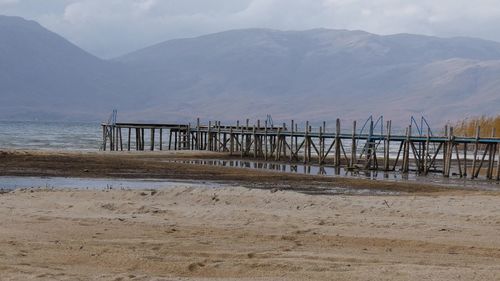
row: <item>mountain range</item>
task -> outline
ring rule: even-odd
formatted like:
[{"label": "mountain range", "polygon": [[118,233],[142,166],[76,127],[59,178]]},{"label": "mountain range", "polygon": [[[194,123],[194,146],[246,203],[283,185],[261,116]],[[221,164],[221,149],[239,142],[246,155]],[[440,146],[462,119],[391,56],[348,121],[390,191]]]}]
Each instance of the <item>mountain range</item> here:
[{"label": "mountain range", "polygon": [[283,31],[264,29],[233,30],[192,38],[171,40],[109,60],[103,60],[85,51],[35,22],[16,17],[0,16],[0,120],[69,120],[90,121],[103,120],[114,108],[118,109],[120,121],[154,121],[158,122],[191,121],[198,117],[211,120],[262,119],[269,113],[276,120],[303,120],[365,119],[371,115],[384,115],[386,119],[398,121],[409,120],[410,116],[425,116],[434,123],[440,124],[470,116],[498,114],[500,105],[500,43],[473,38],[444,38],[407,34],[382,36],[360,31],[317,29],[301,31]]}]

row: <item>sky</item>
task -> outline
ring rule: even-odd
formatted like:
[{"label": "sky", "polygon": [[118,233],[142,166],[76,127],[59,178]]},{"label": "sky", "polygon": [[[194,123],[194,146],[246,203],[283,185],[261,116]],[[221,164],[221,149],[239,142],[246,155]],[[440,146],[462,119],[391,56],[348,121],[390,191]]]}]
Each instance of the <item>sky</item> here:
[{"label": "sky", "polygon": [[47,28],[61,35],[82,48],[102,58],[111,58],[157,43],[170,39],[190,37],[226,30],[257,27],[285,30],[304,30],[314,28],[322,28],[362,30],[378,34],[411,33],[446,37],[459,36],[467,36],[500,41],[500,1],[496,0],[323,0],[0,0],[0,14],[18,16],[37,21]]}]

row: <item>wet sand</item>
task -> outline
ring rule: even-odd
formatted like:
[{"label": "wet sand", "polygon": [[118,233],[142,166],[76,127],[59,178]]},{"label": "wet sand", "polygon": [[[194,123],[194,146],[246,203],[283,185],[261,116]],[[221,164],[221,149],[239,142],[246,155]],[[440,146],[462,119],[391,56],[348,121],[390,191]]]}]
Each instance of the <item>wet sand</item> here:
[{"label": "wet sand", "polygon": [[185,180],[203,180],[228,182],[249,187],[266,189],[275,188],[308,192],[320,193],[323,188],[337,187],[355,189],[378,189],[390,191],[412,192],[435,192],[446,189],[426,182],[396,182],[378,181],[363,179],[284,173],[270,171],[199,165],[171,162],[176,159],[239,159],[239,157],[231,157],[226,154],[209,152],[178,151],[143,153],[125,153],[33,151],[0,151],[0,176],[49,176],[53,177],[122,178],[176,179]]},{"label": "wet sand", "polygon": [[[102,155],[98,153],[5,152],[0,155],[0,170],[2,175],[57,175],[103,177],[126,171],[127,176],[184,177],[191,175],[199,179],[223,180],[232,184],[219,188],[172,187],[159,190],[66,190],[22,189],[0,195],[0,280],[500,280],[500,194],[495,192],[465,191],[422,185],[411,188],[404,183],[375,182],[367,187],[368,181],[254,171],[216,167],[202,167],[162,163],[159,159],[174,157],[170,155]],[[301,187],[318,188],[327,184],[351,186],[355,188],[385,188],[402,192],[399,196],[313,195],[290,191],[294,189],[301,191]],[[260,182],[259,189],[242,187],[252,182]],[[106,168],[113,163],[118,167]],[[191,157],[184,154],[175,157]]]}]

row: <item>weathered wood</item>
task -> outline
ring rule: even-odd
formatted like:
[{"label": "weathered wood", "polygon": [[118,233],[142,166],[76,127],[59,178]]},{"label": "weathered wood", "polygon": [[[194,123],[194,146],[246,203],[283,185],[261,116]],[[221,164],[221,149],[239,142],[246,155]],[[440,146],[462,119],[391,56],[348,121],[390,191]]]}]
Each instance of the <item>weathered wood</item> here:
[{"label": "weathered wood", "polygon": [[310,146],[309,142],[310,143],[308,135],[309,129],[309,121],[306,121],[306,125],[304,131],[305,140],[304,153],[304,163],[308,163],[309,161],[308,154],[309,156]]},{"label": "weathered wood", "polygon": [[145,145],[145,128],[141,128],[141,150],[144,151]]},{"label": "weathered wood", "polygon": [[450,127],[449,130],[448,135],[448,139],[446,142],[446,153],[444,161],[445,164],[444,169],[444,175],[445,177],[449,177],[450,175],[452,158],[452,154],[454,145],[454,138],[453,127]]},{"label": "weathered wood", "polygon": [[[123,128],[128,129],[126,150],[132,149],[132,130],[135,129],[135,142],[136,150],[144,150],[145,142],[144,129],[151,130],[150,150],[163,150],[163,129],[169,130],[169,140],[168,149],[173,150],[185,149],[227,152],[232,155],[240,151],[241,157],[248,156],[255,158],[262,157],[266,160],[273,159],[277,161],[302,161],[322,165],[332,162],[337,169],[341,165],[355,167],[359,158],[365,160],[365,169],[379,170],[380,146],[383,142],[383,154],[384,162],[381,169],[386,171],[401,166],[401,171],[406,173],[414,167],[412,163],[414,158],[416,172],[425,173],[441,171],[445,177],[453,176],[457,170],[459,176],[483,177],[495,180],[500,169],[499,149],[500,139],[495,138],[495,133],[487,138],[480,138],[480,129],[478,125],[475,138],[455,136],[451,127],[445,128],[445,136],[432,136],[429,128],[425,137],[421,132],[413,137],[410,125],[404,135],[392,135],[390,121],[386,122],[386,128],[381,127],[381,133],[374,133],[373,121],[370,121],[369,133],[358,134],[354,121],[352,133],[342,134],[340,120],[336,120],[335,132],[328,132],[325,121],[313,130],[308,121],[303,131],[299,131],[296,122],[292,120],[289,128],[285,122],[278,127],[272,126],[266,122],[264,127],[258,119],[251,127],[247,118],[247,124],[239,127],[239,120],[236,126],[222,125],[220,121],[208,122],[208,126],[203,124],[197,119],[196,128],[189,123],[185,125],[167,124],[143,124],[121,123],[102,125],[102,150],[123,150]],[[468,156],[469,144],[474,144],[474,157],[470,166]],[[343,142],[346,139],[351,141],[350,155],[346,152]],[[366,143],[362,151],[357,155],[357,145],[359,141]],[[391,149],[391,142],[401,142],[398,150]],[[156,128],[159,132],[159,145],[156,139]],[[396,158],[391,160],[391,153],[397,152]],[[443,155],[442,161],[436,161],[436,157]],[[398,162],[402,154],[403,164]],[[460,153],[460,149],[464,149],[463,157]],[[334,159],[328,160],[331,154]]]},{"label": "weathered wood", "polygon": [[[294,124],[295,126],[294,121],[295,120],[291,120],[291,125],[290,144],[290,161],[293,161],[293,157],[294,155],[293,151],[294,143]],[[267,132],[267,122],[266,124],[266,134]]]},{"label": "weathered wood", "polygon": [[357,122],[355,121],[353,121],[353,126],[351,144],[351,152],[350,167],[353,168],[355,167],[356,163],[356,156],[357,152],[356,141],[357,141],[356,134],[356,130]]},{"label": "weathered wood", "polygon": [[155,145],[155,130],[153,127],[150,132],[150,150],[153,151],[154,151]]},{"label": "weathered wood", "polygon": [[390,119],[388,122],[387,120],[386,131],[386,135],[384,145],[384,171],[388,171],[389,170],[390,160],[390,145],[391,131],[392,123]]},{"label": "weathered wood", "polygon": [[464,150],[464,161],[462,162],[464,162],[463,166],[464,164],[463,173],[463,177],[467,177],[467,171],[468,167],[467,162],[467,156],[468,144],[466,143],[463,144]]},{"label": "weathered wood", "polygon": [[462,178],[464,176],[463,174],[461,162],[459,154],[458,145],[453,146],[455,147],[456,156],[457,160],[457,164],[459,172],[459,176]]},{"label": "weathered wood", "polygon": [[340,144],[341,140],[340,136],[341,130],[341,123],[339,118],[337,118],[336,120],[336,124],[335,143],[335,148],[334,155],[335,159],[334,161],[334,165],[338,167],[341,163],[341,151]]},{"label": "weathered wood", "polygon": [[410,126],[406,128],[406,138],[404,142],[403,155],[403,161],[402,172],[404,173],[408,173],[409,171],[409,158],[410,144],[411,128],[411,124]]},{"label": "weathered wood", "polygon": [[430,148],[430,137],[431,133],[429,128],[428,128],[426,137],[426,141],[424,147],[424,168],[423,172],[426,176],[428,174],[429,170],[429,164],[430,152],[429,154]]},{"label": "weathered wood", "polygon": [[497,162],[497,171],[496,180],[499,181],[500,179],[500,144],[497,144],[497,148],[498,152],[497,153],[498,157]]},{"label": "weathered wood", "polygon": [[127,150],[130,151],[131,149],[131,132],[132,128],[128,128],[128,135]]},{"label": "weathered wood", "polygon": [[474,144],[474,148],[473,159],[471,176],[472,180],[475,176],[476,172],[476,166],[478,150],[479,145],[480,133],[480,126],[477,126],[476,129],[476,140]]},{"label": "weathered wood", "polygon": [[163,130],[161,127],[159,130],[159,150],[162,151],[163,149]]},{"label": "weathered wood", "polygon": [[[488,160],[487,175],[487,179],[492,179],[493,177],[494,162],[496,153],[496,149],[495,144],[490,144],[488,145],[489,153]],[[496,133],[495,128],[492,129],[491,138],[494,138]]]}]

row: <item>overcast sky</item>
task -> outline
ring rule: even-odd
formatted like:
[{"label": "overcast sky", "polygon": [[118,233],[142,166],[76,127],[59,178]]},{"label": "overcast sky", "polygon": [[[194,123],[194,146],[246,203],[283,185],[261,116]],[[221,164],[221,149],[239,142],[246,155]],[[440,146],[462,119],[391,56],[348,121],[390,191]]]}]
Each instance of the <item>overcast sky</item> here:
[{"label": "overcast sky", "polygon": [[169,39],[195,36],[220,31],[239,28],[260,27],[289,30],[301,30],[320,27],[342,29],[358,29],[380,34],[390,34],[403,32],[442,36],[471,36],[500,41],[500,1],[496,0],[314,0],[0,0],[0,14],[15,15],[38,21],[44,26],[61,35],[90,52],[104,58],[112,57]]}]

